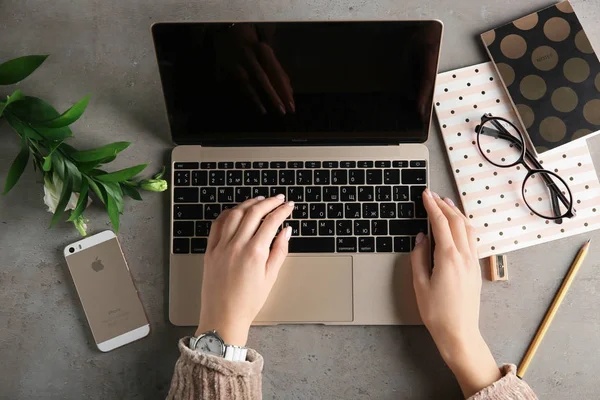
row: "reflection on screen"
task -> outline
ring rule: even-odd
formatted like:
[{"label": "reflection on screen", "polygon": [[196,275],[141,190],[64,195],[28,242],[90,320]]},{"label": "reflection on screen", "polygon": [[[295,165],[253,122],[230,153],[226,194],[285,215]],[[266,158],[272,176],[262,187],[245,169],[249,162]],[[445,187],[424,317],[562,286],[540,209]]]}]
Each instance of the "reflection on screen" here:
[{"label": "reflection on screen", "polygon": [[303,23],[228,23],[156,24],[153,31],[172,133],[176,142],[201,141],[272,140],[277,141],[292,138],[331,141],[363,139],[421,141],[426,138],[430,120],[432,97],[442,26],[434,22],[345,22]]}]

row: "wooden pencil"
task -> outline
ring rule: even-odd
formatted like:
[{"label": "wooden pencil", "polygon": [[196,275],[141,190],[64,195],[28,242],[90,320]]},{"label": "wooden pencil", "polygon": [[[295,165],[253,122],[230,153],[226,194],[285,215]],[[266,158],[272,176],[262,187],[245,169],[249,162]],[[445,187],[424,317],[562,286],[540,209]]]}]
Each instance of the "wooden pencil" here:
[{"label": "wooden pencil", "polygon": [[579,251],[564,280],[535,335],[517,371],[517,376],[523,378],[539,346],[543,339],[557,312],[576,275],[586,256],[590,245],[590,240],[588,240]]}]

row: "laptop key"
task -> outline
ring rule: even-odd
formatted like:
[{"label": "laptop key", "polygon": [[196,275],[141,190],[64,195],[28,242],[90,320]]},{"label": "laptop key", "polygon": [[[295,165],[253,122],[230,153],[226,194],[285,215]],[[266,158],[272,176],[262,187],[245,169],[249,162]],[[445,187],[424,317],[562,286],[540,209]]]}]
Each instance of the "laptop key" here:
[{"label": "laptop key", "polygon": [[221,203],[233,203],[234,201],[234,188],[230,187],[221,187],[217,189],[218,198],[218,202]]},{"label": "laptop key", "polygon": [[305,163],[305,168],[313,168],[311,169],[317,168],[321,168],[321,162],[319,161],[308,161],[306,162]]},{"label": "laptop key", "polygon": [[287,194],[287,188],[282,186],[274,186],[269,188],[270,197],[273,197],[277,195],[278,194],[283,194],[285,197]]},{"label": "laptop key", "polygon": [[372,235],[381,236],[389,235],[388,234],[388,224],[387,220],[372,220],[371,223],[371,229]]},{"label": "laptop key", "polygon": [[402,184],[418,184],[422,185],[426,184],[426,169],[403,169],[401,172],[402,180]]},{"label": "laptop key", "polygon": [[365,183],[365,170],[359,169],[351,169],[353,170],[349,170],[349,183],[352,184],[357,185],[361,185]]},{"label": "laptop key", "polygon": [[194,222],[192,221],[175,221],[173,224],[173,236],[178,237],[189,237],[194,236]]},{"label": "laptop key", "polygon": [[300,170],[296,171],[296,184],[301,185],[312,185],[313,181],[313,171],[311,170]]},{"label": "laptop key", "polygon": [[312,203],[314,204],[310,204],[310,218],[315,219],[321,219],[326,218],[326,204],[324,203]]},{"label": "laptop key", "polygon": [[292,237],[295,236],[299,236],[300,234],[299,228],[300,226],[300,221],[289,220],[285,220],[283,224],[284,227],[290,226],[292,229]]},{"label": "laptop key", "polygon": [[350,220],[340,220],[335,222],[336,224],[336,235],[341,236],[352,236],[352,221]]},{"label": "laptop key", "polygon": [[269,188],[267,187],[253,187],[252,190],[252,197],[254,198],[259,196],[268,197],[269,197]]},{"label": "laptop key", "polygon": [[301,221],[300,225],[301,235],[304,236],[317,236],[317,221],[311,220],[307,220],[305,221]]},{"label": "laptop key", "polygon": [[409,187],[407,186],[394,186],[393,189],[393,201],[399,202],[402,201],[408,201],[409,199]]},{"label": "laptop key", "polygon": [[370,233],[370,221],[368,220],[355,220],[354,223],[354,235],[356,236],[363,235],[369,235]]},{"label": "laptop key", "polygon": [[289,241],[288,249],[289,253],[335,253],[335,238],[331,237],[294,237],[292,236]]},{"label": "laptop key", "polygon": [[207,238],[192,238],[191,241],[191,253],[197,253],[202,254],[206,252],[207,244]]},{"label": "laptop key", "polygon": [[425,168],[426,166],[426,161],[424,160],[412,160],[414,161],[410,161],[410,167],[413,168]]},{"label": "laptop key", "polygon": [[233,171],[227,171],[227,176],[226,180],[228,186],[238,186],[242,185],[243,180],[242,177],[242,171],[235,171],[231,170]]},{"label": "laptop key", "polygon": [[216,190],[218,190],[214,187],[202,187],[204,188],[200,188],[200,202],[203,203],[213,203],[217,201],[216,194]]},{"label": "laptop key", "polygon": [[203,219],[203,209],[202,205],[198,204],[175,204],[173,214],[174,219]]},{"label": "laptop key", "polygon": [[418,218],[427,218],[427,212],[424,206],[424,204],[420,203],[415,203],[415,217]]},{"label": "laptop key", "polygon": [[330,171],[328,170],[315,170],[314,173],[314,184],[321,185],[328,185],[330,181]]},{"label": "laptop key", "polygon": [[174,176],[174,182],[175,186],[189,186],[190,184],[190,171],[175,171]]},{"label": "laptop key", "polygon": [[414,203],[408,202],[406,203],[397,203],[398,214],[398,218],[414,218],[415,215],[414,210]]},{"label": "laptop key", "polygon": [[350,219],[354,219],[361,218],[361,204],[359,203],[347,203],[344,205],[345,209],[345,218]]},{"label": "laptop key", "polygon": [[406,168],[409,166],[408,161],[406,161],[402,160],[404,161],[393,161],[392,165],[393,165],[394,168]]},{"label": "laptop key", "polygon": [[172,246],[173,250],[173,253],[178,254],[185,254],[189,253],[190,245],[190,240],[187,238],[175,238],[174,237]]},{"label": "laptop key", "polygon": [[217,218],[221,212],[221,205],[219,204],[206,204],[205,207],[204,211],[205,215],[205,219],[209,220],[213,220]]},{"label": "laptop key", "polygon": [[195,236],[206,237],[210,236],[209,235],[212,223],[211,221],[196,221],[195,228]]},{"label": "laptop key", "polygon": [[363,218],[370,218],[368,219],[374,218],[378,218],[378,204],[376,203],[364,203],[363,205],[362,203],[363,213]]},{"label": "laptop key", "polygon": [[401,253],[406,253],[411,251],[410,237],[406,236],[402,237],[394,237],[394,252]]},{"label": "laptop key", "polygon": [[236,188],[235,189],[235,202],[237,203],[241,203],[251,198],[252,196],[252,189],[249,187],[238,187]]},{"label": "laptop key", "polygon": [[203,169],[207,169],[209,170],[218,168],[216,162],[201,162],[200,164],[200,168]]},{"label": "laptop key", "polygon": [[339,187],[335,186],[336,187],[330,186],[328,187],[324,187],[323,190],[323,201],[330,202],[335,201],[339,201]]},{"label": "laptop key", "polygon": [[278,177],[277,171],[275,170],[263,170],[262,173],[262,185],[269,186],[277,185]]},{"label": "laptop key", "polygon": [[391,162],[389,161],[376,161],[375,163],[375,167],[378,168],[390,168],[391,166]]},{"label": "laptop key", "polygon": [[338,253],[349,252],[357,252],[357,238],[355,237],[341,237],[336,239],[336,243],[337,251]]},{"label": "laptop key", "polygon": [[235,208],[238,205],[234,203],[230,203],[232,204],[221,204],[222,212],[229,209]]},{"label": "laptop key", "polygon": [[260,161],[256,162],[256,161],[252,163],[252,168],[257,169],[264,169],[269,168],[269,163],[265,161]]},{"label": "laptop key", "polygon": [[246,161],[244,162],[235,162],[235,168],[238,169],[249,169],[252,167],[250,162]]},{"label": "laptop key", "polygon": [[341,161],[340,163],[340,167],[343,168],[356,168],[356,162],[354,161]]},{"label": "laptop key", "polygon": [[198,188],[194,187],[184,188],[178,188],[180,187],[174,189],[174,203],[198,203]]},{"label": "laptop key", "polygon": [[261,178],[260,171],[256,170],[248,170],[244,172],[244,185],[251,186],[260,185]]},{"label": "laptop key", "polygon": [[295,171],[293,170],[280,170],[279,173],[279,178],[278,183],[281,185],[294,185],[295,183]]},{"label": "laptop key", "polygon": [[327,205],[327,218],[330,219],[337,219],[344,218],[343,211],[344,208],[342,203],[331,203]]},{"label": "laptop key", "polygon": [[392,201],[391,187],[389,186],[377,186],[375,192],[376,190],[376,201],[388,201],[386,202]]},{"label": "laptop key", "polygon": [[366,170],[366,183],[370,185],[373,184],[381,184],[382,182],[382,170],[380,169],[368,169],[370,170]]},{"label": "laptop key", "polygon": [[335,221],[329,220],[322,220],[324,221],[319,221],[318,226],[319,224],[319,235],[322,236],[331,236],[335,235]]},{"label": "laptop key", "polygon": [[411,194],[411,200],[416,203],[418,204],[422,204],[423,202],[422,196],[423,192],[426,188],[426,186],[412,186],[410,190]]},{"label": "laptop key", "polygon": [[362,186],[358,188],[358,201],[363,202],[374,201],[374,187],[372,186]]},{"label": "laptop key", "polygon": [[288,201],[303,202],[304,200],[304,187],[289,187],[288,190],[287,199]]},{"label": "laptop key", "polygon": [[286,168],[286,162],[282,161],[272,161],[271,163],[270,161],[269,167],[272,169],[279,169]]},{"label": "laptop key", "polygon": [[209,171],[209,185],[212,186],[224,186],[225,184],[225,171],[216,170],[214,171]]},{"label": "laptop key", "polygon": [[359,252],[374,252],[375,250],[375,238],[371,237],[362,237],[358,239],[358,242]]},{"label": "laptop key", "polygon": [[311,202],[320,202],[322,199],[321,191],[321,187],[306,187],[305,190],[306,197],[306,201]]},{"label": "laptop key", "polygon": [[428,229],[427,220],[425,219],[410,219],[406,220],[389,220],[389,231],[390,235],[397,236],[409,236],[407,235],[416,236],[420,232],[427,234]]},{"label": "laptop key", "polygon": [[396,204],[394,203],[381,203],[380,206],[380,218],[391,219],[392,219],[396,218]]},{"label": "laptop key", "polygon": [[197,162],[175,162],[174,165],[174,169],[188,169],[186,170],[198,169],[199,167],[199,163]]},{"label": "laptop key", "polygon": [[399,184],[400,182],[400,170],[396,169],[388,169],[384,170],[384,183],[387,184]]},{"label": "laptop key", "polygon": [[287,164],[287,168],[291,168],[295,169],[304,168],[304,162],[300,161],[289,161]]},{"label": "laptop key", "polygon": [[332,184],[339,185],[343,185],[347,184],[347,170],[333,170],[331,173],[331,180]]},{"label": "laptop key", "polygon": [[234,163],[232,162],[218,162],[217,167],[220,169],[231,169],[234,167]]},{"label": "laptop key", "polygon": [[374,164],[373,161],[359,161],[357,164],[358,167],[361,168],[373,168]]},{"label": "laptop key", "polygon": [[356,201],[356,187],[352,186],[344,186],[340,188],[340,200],[343,202],[351,202]]},{"label": "laptop key", "polygon": [[292,212],[292,218],[297,219],[308,219],[309,217],[309,209],[308,204],[304,203],[297,203],[294,205],[294,209]]},{"label": "laptop key", "polygon": [[377,237],[376,240],[376,251],[379,252],[392,252],[392,238],[390,237]]},{"label": "laptop key", "polygon": [[201,170],[197,171],[192,171],[192,185],[197,186],[204,186],[208,185],[208,176],[207,171]]},{"label": "laptop key", "polygon": [[323,164],[323,168],[330,168],[328,169],[335,168],[339,168],[339,162],[335,161],[324,161]]}]

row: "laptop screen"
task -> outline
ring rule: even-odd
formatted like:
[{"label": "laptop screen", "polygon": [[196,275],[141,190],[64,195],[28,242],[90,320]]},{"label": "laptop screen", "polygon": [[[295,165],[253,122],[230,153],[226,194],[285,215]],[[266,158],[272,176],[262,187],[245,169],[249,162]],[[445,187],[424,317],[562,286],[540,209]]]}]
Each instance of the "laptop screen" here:
[{"label": "laptop screen", "polygon": [[366,22],[186,23],[158,23],[153,26],[153,34],[171,131],[174,142],[180,144],[256,145],[305,143],[310,144],[366,144],[424,142],[427,138],[431,117],[433,90],[437,69],[442,31],[442,23],[435,21],[374,21]]}]

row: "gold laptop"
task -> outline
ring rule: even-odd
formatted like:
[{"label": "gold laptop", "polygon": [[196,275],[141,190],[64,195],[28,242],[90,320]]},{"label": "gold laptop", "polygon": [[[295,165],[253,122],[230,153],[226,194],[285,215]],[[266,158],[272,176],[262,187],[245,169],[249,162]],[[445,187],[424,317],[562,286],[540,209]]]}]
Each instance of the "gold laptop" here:
[{"label": "gold laptop", "polygon": [[284,194],[296,204],[291,218],[284,223],[293,227],[289,254],[273,290],[254,324],[317,323],[347,325],[421,323],[413,291],[409,253],[419,232],[428,232],[428,220],[421,201],[422,192],[430,182],[428,152],[425,145],[431,121],[433,92],[442,38],[442,24],[438,21],[375,21],[329,22],[281,22],[157,23],[152,29],[173,142],[177,144],[172,153],[172,206],[170,243],[169,314],[172,324],[192,326],[198,324],[204,255],[211,224],[221,211],[252,197]]}]

